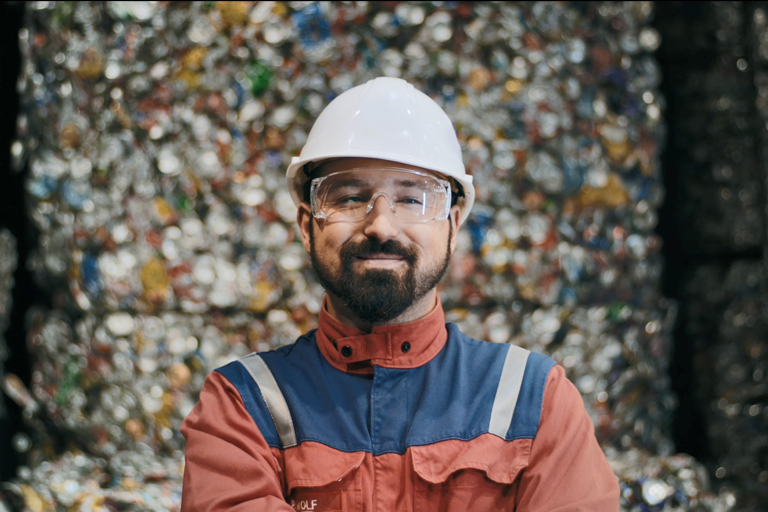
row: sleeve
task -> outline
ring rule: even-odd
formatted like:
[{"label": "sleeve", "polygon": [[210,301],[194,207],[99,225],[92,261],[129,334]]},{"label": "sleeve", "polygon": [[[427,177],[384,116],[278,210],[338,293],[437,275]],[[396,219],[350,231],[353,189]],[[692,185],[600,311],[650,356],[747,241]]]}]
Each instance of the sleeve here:
[{"label": "sleeve", "polygon": [[516,510],[523,512],[618,512],[620,498],[618,481],[610,467],[595,437],[593,425],[586,411],[580,393],[567,378],[562,367],[556,364],[550,372],[546,384],[539,428],[532,444],[528,467],[522,476],[518,493]]},{"label": "sleeve", "polygon": [[182,424],[181,431],[187,441],[181,508],[182,512],[213,512],[217,511],[244,512],[249,511],[294,512],[283,497],[279,463],[254,421],[248,413],[237,389],[225,376],[215,371],[206,378],[198,403]]}]

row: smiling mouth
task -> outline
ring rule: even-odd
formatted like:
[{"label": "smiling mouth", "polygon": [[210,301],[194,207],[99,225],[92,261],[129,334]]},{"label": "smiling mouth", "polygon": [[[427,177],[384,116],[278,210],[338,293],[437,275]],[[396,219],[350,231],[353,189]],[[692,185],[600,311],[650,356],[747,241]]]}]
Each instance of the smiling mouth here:
[{"label": "smiling mouth", "polygon": [[357,256],[356,259],[364,261],[379,261],[383,262],[398,261],[404,261],[407,259],[404,257],[399,255],[387,253],[371,253]]}]

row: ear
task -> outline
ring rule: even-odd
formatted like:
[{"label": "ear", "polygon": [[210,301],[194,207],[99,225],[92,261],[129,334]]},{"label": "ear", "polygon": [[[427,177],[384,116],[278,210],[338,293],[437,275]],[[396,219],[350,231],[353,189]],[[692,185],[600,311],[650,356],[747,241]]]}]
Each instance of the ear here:
[{"label": "ear", "polygon": [[297,220],[301,233],[302,243],[308,255],[311,251],[310,232],[310,224],[313,220],[313,217],[310,205],[306,202],[301,202],[298,208],[297,215]]},{"label": "ear", "polygon": [[458,239],[458,233],[460,222],[461,211],[458,205],[453,205],[450,210],[448,220],[451,224],[452,228],[451,233],[451,238],[450,243],[451,253],[453,253],[456,247]]}]

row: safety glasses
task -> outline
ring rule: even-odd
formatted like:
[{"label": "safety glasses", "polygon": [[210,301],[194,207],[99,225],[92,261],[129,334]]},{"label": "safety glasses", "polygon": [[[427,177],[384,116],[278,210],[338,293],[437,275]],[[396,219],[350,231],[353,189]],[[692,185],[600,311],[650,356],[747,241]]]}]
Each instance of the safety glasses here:
[{"label": "safety glasses", "polygon": [[312,213],[315,218],[346,222],[356,222],[365,218],[372,210],[379,199],[383,198],[398,221],[408,223],[422,223],[434,220],[444,220],[448,218],[451,204],[451,195],[450,184],[445,180],[417,171],[398,168],[382,167],[377,168],[349,169],[313,179],[311,184],[310,195]]}]

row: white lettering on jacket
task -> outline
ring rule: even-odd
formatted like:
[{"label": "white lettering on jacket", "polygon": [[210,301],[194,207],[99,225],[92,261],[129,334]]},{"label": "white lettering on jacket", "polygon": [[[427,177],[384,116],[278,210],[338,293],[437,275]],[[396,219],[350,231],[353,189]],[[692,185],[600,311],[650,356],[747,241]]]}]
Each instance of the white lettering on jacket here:
[{"label": "white lettering on jacket", "polygon": [[294,510],[299,511],[314,511],[317,506],[317,502],[316,498],[311,500],[292,500],[291,505]]}]

